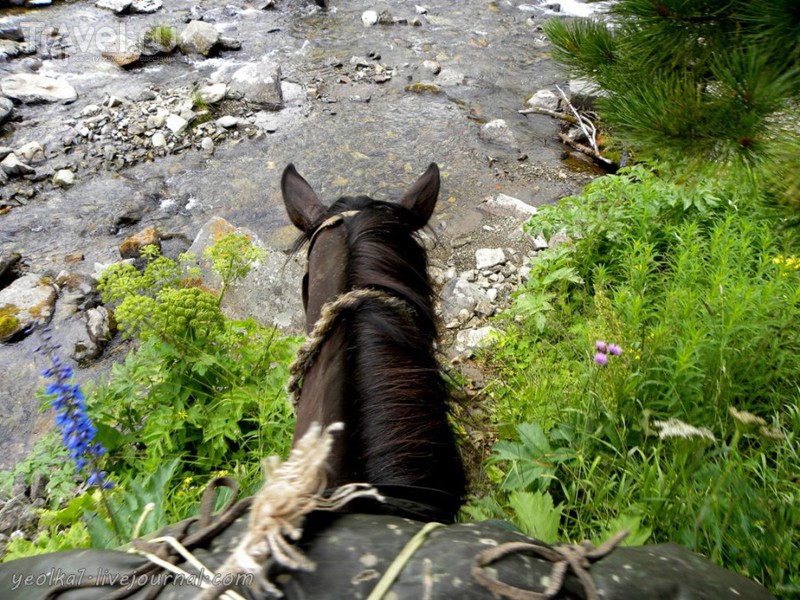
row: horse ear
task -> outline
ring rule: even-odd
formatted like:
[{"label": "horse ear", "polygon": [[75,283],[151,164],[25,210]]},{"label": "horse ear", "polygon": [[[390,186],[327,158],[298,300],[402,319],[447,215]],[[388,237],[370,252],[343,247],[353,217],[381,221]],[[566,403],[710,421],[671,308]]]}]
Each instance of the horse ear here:
[{"label": "horse ear", "polygon": [[431,163],[426,171],[400,199],[399,204],[412,211],[419,219],[419,223],[418,228],[423,226],[427,223],[433,212],[438,197],[440,186],[440,177],[438,167],[436,163]]},{"label": "horse ear", "polygon": [[281,187],[284,202],[289,218],[296,227],[304,232],[309,230],[324,214],[325,208],[309,184],[297,171],[293,164],[289,164],[285,169],[282,176]]}]

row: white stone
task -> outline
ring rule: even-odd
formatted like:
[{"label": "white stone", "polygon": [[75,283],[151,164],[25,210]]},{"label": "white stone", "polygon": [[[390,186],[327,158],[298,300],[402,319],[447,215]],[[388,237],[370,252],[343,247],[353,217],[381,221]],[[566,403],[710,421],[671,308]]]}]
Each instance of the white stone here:
[{"label": "white stone", "polygon": [[504,264],[506,262],[506,258],[505,254],[501,248],[486,248],[476,250],[475,254],[476,258],[476,267],[478,270],[489,269],[495,266]]},{"label": "white stone", "polygon": [[116,14],[121,14],[127,11],[131,6],[131,0],[98,0],[95,5],[99,8],[110,10]]},{"label": "white stone", "polygon": [[5,96],[28,104],[50,102],[70,103],[77,99],[77,94],[74,88],[66,81],[33,73],[19,73],[6,77],[0,81],[0,89]]},{"label": "white stone", "polygon": [[281,76],[280,68],[268,60],[256,63],[251,63],[237,70],[231,77],[229,88],[229,96],[231,92],[244,97],[248,102],[258,105],[264,109],[277,111],[283,109],[283,102],[282,91],[280,82]]},{"label": "white stone", "polygon": [[489,346],[500,332],[499,330],[491,326],[484,326],[486,327],[468,329],[458,332],[456,337],[455,350],[460,353],[471,351]]},{"label": "white stone", "polygon": [[204,86],[198,90],[198,94],[201,99],[208,104],[215,104],[223,100],[227,93],[227,85],[223,83],[217,83],[212,85]]},{"label": "white stone", "polygon": [[56,172],[53,178],[52,182],[54,186],[61,187],[67,187],[73,185],[75,178],[75,174],[71,170],[67,169],[61,169]]},{"label": "white stone", "polygon": [[12,152],[5,157],[0,163],[0,167],[4,173],[10,176],[21,175],[27,175],[35,173],[35,169],[24,163],[18,158],[16,154]]},{"label": "white stone", "polygon": [[370,26],[374,25],[378,22],[379,16],[377,11],[373,10],[368,10],[363,13],[361,17],[362,23],[366,26]]},{"label": "white stone", "polygon": [[214,153],[215,147],[213,140],[209,137],[203,137],[200,144],[202,149],[208,154],[210,155]]},{"label": "white stone", "polygon": [[224,115],[216,120],[215,123],[220,127],[227,129],[235,127],[239,124],[239,118],[231,115]]},{"label": "white stone", "polygon": [[133,0],[131,3],[131,11],[135,13],[142,13],[146,14],[155,12],[162,8],[163,4],[162,0]]},{"label": "white stone", "polygon": [[204,56],[209,56],[212,52],[219,41],[219,33],[211,24],[200,21],[191,21],[180,35],[179,44],[181,51],[187,54],[200,54]]},{"label": "white stone", "polygon": [[151,144],[153,148],[160,148],[166,146],[166,139],[163,133],[157,132],[151,137]]},{"label": "white stone", "polygon": [[175,135],[179,135],[183,133],[188,126],[188,121],[180,116],[175,114],[171,114],[166,117],[165,124],[168,129]]},{"label": "white stone", "polygon": [[484,203],[487,211],[498,216],[513,216],[523,218],[527,218],[538,213],[537,208],[530,205],[516,198],[501,193],[494,197],[487,198]]},{"label": "white stone", "polygon": [[559,97],[551,91],[547,89],[537,90],[533,95],[529,97],[526,103],[527,107],[536,107],[554,111],[558,109],[560,101]]},{"label": "white stone", "polygon": [[25,162],[29,163],[34,162],[40,162],[45,160],[44,149],[39,143],[34,141],[23,145],[15,150],[15,154]]}]

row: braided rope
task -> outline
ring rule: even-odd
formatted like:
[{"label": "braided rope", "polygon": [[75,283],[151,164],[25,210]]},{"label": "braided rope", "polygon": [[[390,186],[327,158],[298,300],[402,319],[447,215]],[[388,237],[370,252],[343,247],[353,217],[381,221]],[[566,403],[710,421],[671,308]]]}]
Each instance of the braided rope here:
[{"label": "braided rope", "polygon": [[403,314],[406,318],[411,319],[414,310],[405,301],[380,290],[363,288],[350,291],[342,294],[332,301],[325,304],[322,309],[320,317],[317,321],[311,333],[298,350],[296,356],[289,369],[290,376],[286,388],[293,406],[296,411],[302,386],[302,381],[305,374],[312,364],[322,345],[328,338],[340,316],[359,307],[364,301],[371,300],[377,301]]}]

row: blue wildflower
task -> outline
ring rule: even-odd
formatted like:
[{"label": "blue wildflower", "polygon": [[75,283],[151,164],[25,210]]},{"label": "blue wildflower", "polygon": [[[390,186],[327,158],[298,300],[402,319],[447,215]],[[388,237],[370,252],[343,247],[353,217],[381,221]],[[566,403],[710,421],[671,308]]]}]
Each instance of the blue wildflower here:
[{"label": "blue wildflower", "polygon": [[108,490],[114,484],[106,480],[106,472],[98,471],[95,459],[105,453],[106,449],[96,441],[97,430],[88,414],[84,395],[78,385],[72,382],[73,372],[71,367],[63,364],[56,352],[58,346],[51,343],[52,336],[46,329],[43,336],[44,343],[35,351],[51,360],[51,366],[41,372],[43,377],[56,380],[46,385],[45,394],[51,397],[50,403],[56,413],[55,423],[61,433],[63,443],[68,450],[70,458],[74,460],[78,471],[82,471],[88,466],[91,470],[86,482],[90,485],[96,485]]}]

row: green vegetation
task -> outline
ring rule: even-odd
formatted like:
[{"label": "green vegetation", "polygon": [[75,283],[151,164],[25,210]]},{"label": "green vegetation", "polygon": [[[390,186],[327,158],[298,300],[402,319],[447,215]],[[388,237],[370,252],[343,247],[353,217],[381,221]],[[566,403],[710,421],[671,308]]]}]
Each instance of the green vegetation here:
[{"label": "green vegetation", "polygon": [[[109,377],[87,394],[86,404],[97,431],[97,439],[108,451],[96,460],[115,488],[105,493],[82,482],[55,432],[44,437],[31,457],[0,479],[6,486],[20,474],[29,481],[38,473],[47,473],[49,508],[40,515],[40,533],[33,542],[18,539],[7,548],[6,560],[30,554],[85,545],[108,548],[191,515],[197,510],[200,494],[211,477],[231,474],[245,490],[252,490],[261,482],[260,461],[267,455],[287,455],[295,421],[283,388],[298,340],[283,337],[253,321],[233,321],[223,316],[219,307],[222,296],[200,287],[197,268],[161,257],[155,247],[147,247],[144,253],[148,261],[143,271],[122,263],[107,270],[99,284],[105,302],[116,306],[116,317],[124,333],[139,342],[122,363],[114,366]],[[245,236],[231,234],[220,238],[207,252],[204,265],[220,278],[222,291],[248,274],[251,265],[263,255]]]},{"label": "green vegetation", "polygon": [[[800,260],[787,254],[772,222],[760,216],[750,200],[722,185],[688,190],[639,167],[592,182],[582,195],[544,209],[527,225],[533,234],[564,231],[575,241],[544,253],[505,319],[506,333],[491,358],[502,374],[494,388],[494,418],[500,434],[487,468],[497,487],[472,503],[466,512],[474,518],[511,518],[525,531],[548,540],[604,540],[624,526],[632,531],[627,543],[675,541],[768,585],[778,594],[797,593],[800,577],[790,568],[800,560],[800,490],[795,473],[800,447],[800,394],[796,377],[800,364]],[[594,358],[597,340],[621,345],[623,355]]]},{"label": "green vegetation", "polygon": [[544,28],[555,47],[554,56],[573,75],[587,79],[605,92],[598,102],[602,121],[611,128],[618,144],[625,146],[641,158],[656,159],[684,168],[711,170],[726,177],[759,178],[768,183],[764,190],[797,208],[800,176],[794,165],[800,152],[798,121],[800,98],[800,13],[796,0],[733,0],[723,3],[677,0],[619,0],[609,8],[614,27],[609,29],[604,21],[551,19]]}]

